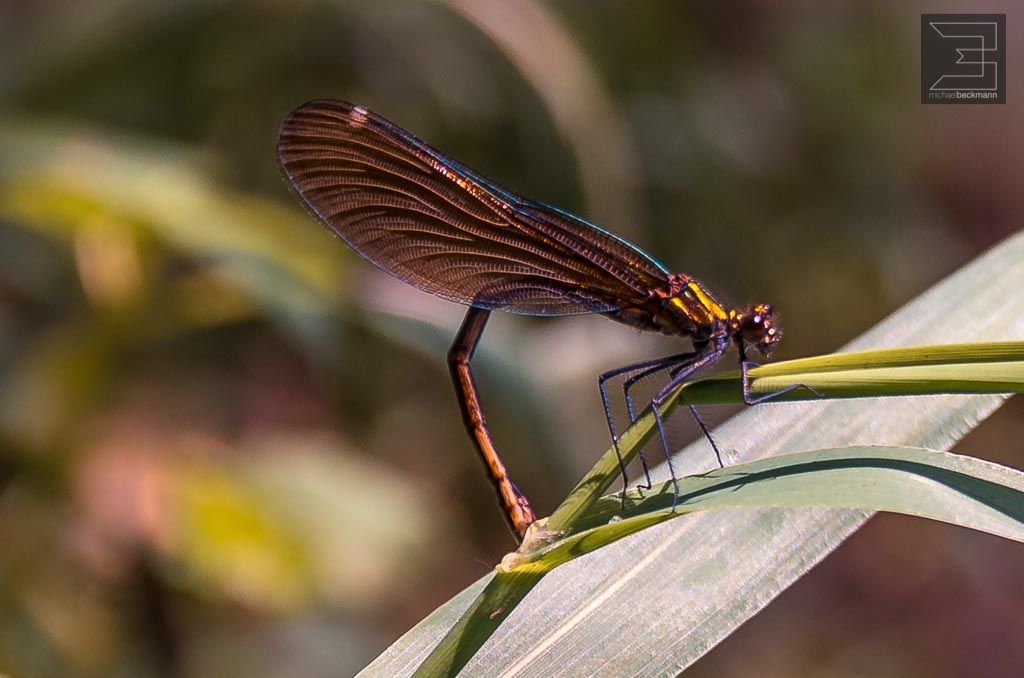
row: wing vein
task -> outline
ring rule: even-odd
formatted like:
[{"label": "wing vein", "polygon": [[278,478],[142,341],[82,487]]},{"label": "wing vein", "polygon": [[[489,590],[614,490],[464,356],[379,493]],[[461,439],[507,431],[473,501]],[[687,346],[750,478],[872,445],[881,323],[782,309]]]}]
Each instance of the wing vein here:
[{"label": "wing vein", "polygon": [[278,139],[278,153],[283,172],[308,209],[358,253],[383,270],[427,292],[459,303],[523,314],[554,315],[611,311],[644,302],[653,291],[668,289],[668,271],[656,261],[628,243],[572,215],[515,194],[433,148],[383,118],[355,105],[321,99],[300,106],[285,120]]}]

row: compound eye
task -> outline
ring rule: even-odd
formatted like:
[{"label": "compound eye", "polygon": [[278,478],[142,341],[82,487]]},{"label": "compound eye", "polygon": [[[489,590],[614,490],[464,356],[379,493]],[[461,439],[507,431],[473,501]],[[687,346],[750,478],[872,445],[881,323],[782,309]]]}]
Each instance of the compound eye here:
[{"label": "compound eye", "polygon": [[776,324],[774,310],[770,304],[759,304],[749,309],[742,319],[740,329],[744,341],[765,351],[780,340],[782,334]]},{"label": "compound eye", "polygon": [[741,328],[745,339],[749,341],[759,341],[762,336],[766,333],[765,316],[755,311],[745,316],[742,322]]}]

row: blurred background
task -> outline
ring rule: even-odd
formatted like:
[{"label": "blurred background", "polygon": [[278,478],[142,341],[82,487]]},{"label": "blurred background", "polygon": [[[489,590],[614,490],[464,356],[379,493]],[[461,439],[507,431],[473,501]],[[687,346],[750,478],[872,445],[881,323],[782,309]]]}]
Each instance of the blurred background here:
[{"label": "blurred background", "polygon": [[[461,0],[287,1],[3,0],[0,4],[0,672],[14,676],[341,676],[354,673],[435,607],[486,572],[514,545],[461,424],[443,357],[465,310],[398,283],[362,261],[302,212],[279,177],[273,144],[287,111],[313,97],[359,101],[518,192],[586,216],[657,255],[671,269],[696,275],[732,303],[772,300],[783,314],[782,358],[832,351],[985,249],[1024,226],[1024,139],[1022,18],[1008,2],[983,9],[1008,14],[1007,105],[920,105],[920,13],[959,9],[957,3],[762,3]],[[910,518],[881,516],[692,669],[692,675],[824,676],[997,676],[1024,666],[1022,546]],[[548,514],[609,443],[595,384],[599,372],[677,348],[596,317],[545,319],[493,317],[475,363],[485,409],[510,470],[541,514]],[[1024,408],[1013,400],[960,444],[959,451],[1019,466]],[[669,431],[680,446],[697,434],[684,416],[674,418]]]}]

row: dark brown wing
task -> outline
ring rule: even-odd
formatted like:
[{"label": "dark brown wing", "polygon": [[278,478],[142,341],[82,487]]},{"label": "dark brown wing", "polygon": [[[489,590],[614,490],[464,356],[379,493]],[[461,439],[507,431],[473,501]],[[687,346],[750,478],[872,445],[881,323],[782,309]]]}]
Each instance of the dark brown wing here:
[{"label": "dark brown wing", "polygon": [[422,142],[404,130],[358,105],[319,99],[300,106],[283,122],[278,141],[278,155],[284,173],[309,210],[352,248],[381,269],[429,293],[466,305],[530,315],[559,315],[608,311],[644,303],[651,289],[667,289],[667,270],[645,253],[626,242],[570,214],[523,198],[501,187]]}]

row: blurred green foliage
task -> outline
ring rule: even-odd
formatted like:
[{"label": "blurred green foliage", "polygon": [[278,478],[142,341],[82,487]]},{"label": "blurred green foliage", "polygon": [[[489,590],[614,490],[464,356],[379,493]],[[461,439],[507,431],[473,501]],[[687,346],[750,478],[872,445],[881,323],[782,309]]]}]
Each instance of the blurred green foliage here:
[{"label": "blurred green foliage", "polygon": [[[461,311],[389,280],[351,254],[298,209],[279,178],[273,154],[277,128],[287,111],[311,97],[336,97],[363,103],[517,191],[583,214],[736,300],[772,299],[784,313],[786,357],[830,350],[1020,224],[1024,198],[1017,185],[1024,142],[1020,106],[921,106],[917,101],[918,6],[882,3],[762,4],[447,1],[168,2],[16,0],[0,7],[0,672],[16,675],[343,675],[354,672],[424,614],[493,564],[511,543],[462,430],[442,360]],[[674,348],[598,319],[502,319],[494,321],[480,351],[481,390],[499,445],[540,511],[550,510],[607,442],[594,382],[599,371]],[[894,616],[873,617],[863,609],[833,626],[801,619],[800,610],[853,606],[870,594],[834,596],[829,607],[819,590],[782,609],[790,632],[743,630],[743,657],[770,656],[780,676],[804,673],[808,666],[845,675],[859,664],[844,624],[879,629],[865,638],[882,665],[948,675],[986,655],[988,643],[963,643],[962,625],[995,643],[1022,631],[1003,596],[975,594],[973,614],[943,617],[955,642],[935,641],[936,623],[920,623],[922,642]],[[969,577],[969,558],[958,572],[908,566],[933,578],[912,582],[921,610],[941,575],[974,592],[989,585]],[[856,580],[886,605],[909,605],[895,577]],[[1019,440],[1022,426],[1012,415],[988,427],[1004,440]],[[962,557],[963,542],[935,540],[933,558]],[[834,584],[869,569],[838,566]],[[728,670],[730,660],[711,654],[707,671]],[[940,658],[918,663],[920,645]],[[672,421],[679,442],[694,432]]]}]

